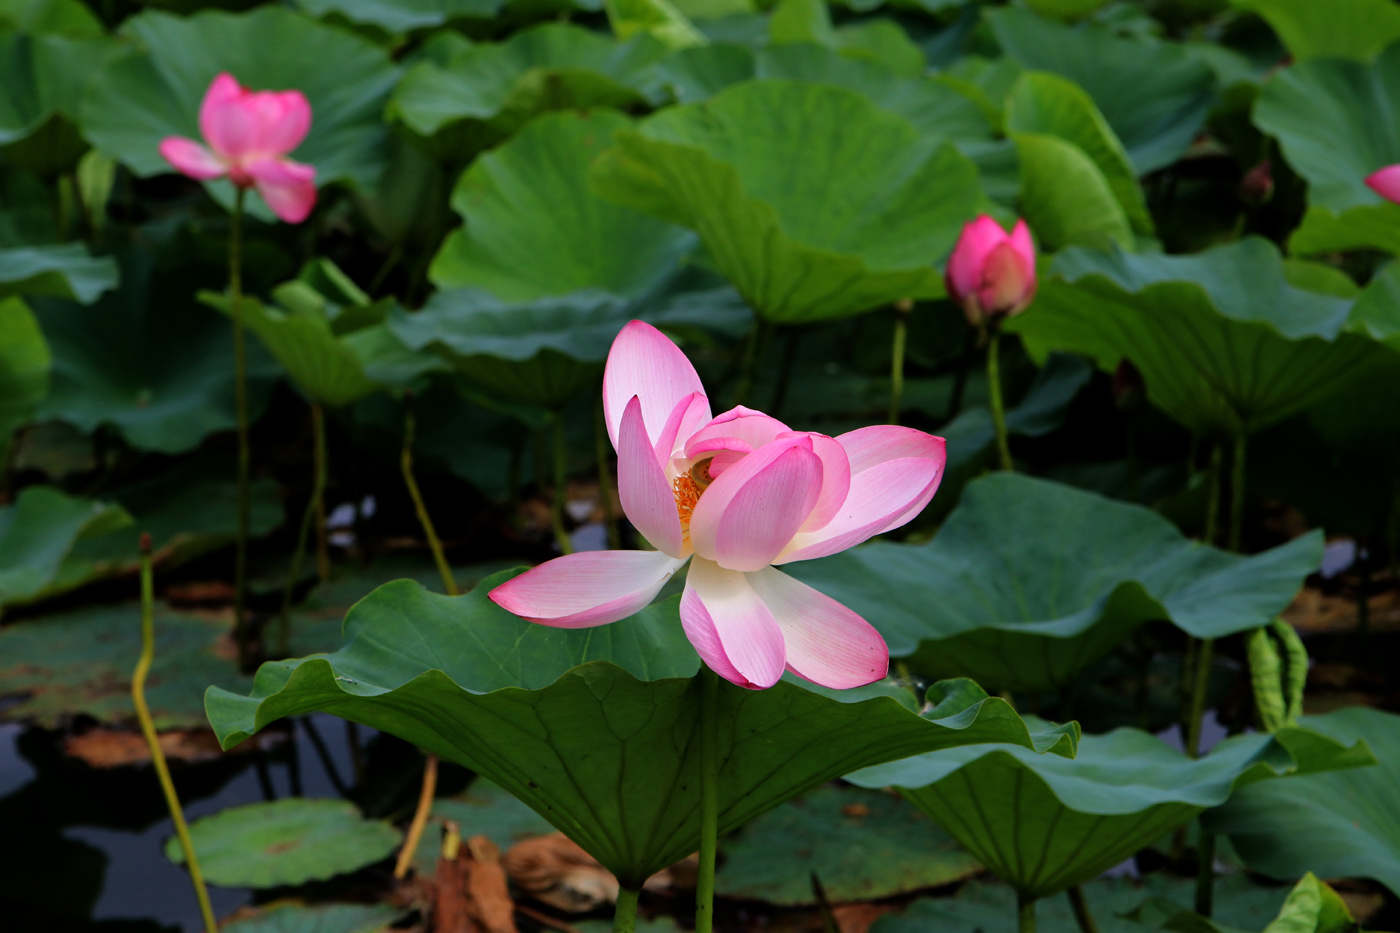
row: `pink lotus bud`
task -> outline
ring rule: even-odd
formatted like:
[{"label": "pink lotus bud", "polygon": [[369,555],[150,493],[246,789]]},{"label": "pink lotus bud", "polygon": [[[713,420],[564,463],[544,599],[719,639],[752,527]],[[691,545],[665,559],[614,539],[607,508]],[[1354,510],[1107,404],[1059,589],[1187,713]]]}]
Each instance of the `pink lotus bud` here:
[{"label": "pink lotus bud", "polygon": [[1035,248],[1025,221],[1020,219],[1010,235],[992,218],[984,214],[965,225],[963,232],[949,260],[945,274],[947,289],[951,297],[961,305],[971,326],[983,326],[1020,313],[1029,305],[1036,291]]},{"label": "pink lotus bud", "polygon": [[1400,164],[1395,164],[1380,169],[1368,176],[1365,180],[1366,185],[1387,200],[1396,203],[1400,203]]},{"label": "pink lotus bud", "polygon": [[303,141],[310,128],[311,108],[301,91],[248,91],[230,75],[222,72],[211,84],[202,103],[199,115],[200,130],[208,146],[190,138],[166,137],[159,146],[161,154],[174,168],[192,178],[204,180],[227,176],[239,188],[255,188],[276,215],[289,223],[305,221],[316,201],[315,167],[284,158]]},{"label": "pink lotus bud", "polygon": [[1253,207],[1261,206],[1271,200],[1275,187],[1270,159],[1265,158],[1245,174],[1239,186],[1239,197],[1247,205]]}]

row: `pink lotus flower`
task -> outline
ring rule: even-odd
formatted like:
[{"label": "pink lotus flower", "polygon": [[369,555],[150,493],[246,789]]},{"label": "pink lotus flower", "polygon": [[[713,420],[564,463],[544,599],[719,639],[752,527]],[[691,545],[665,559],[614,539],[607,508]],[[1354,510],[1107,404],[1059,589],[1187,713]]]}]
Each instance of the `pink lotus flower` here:
[{"label": "pink lotus flower", "polygon": [[657,550],[583,552],[551,560],[494,589],[489,596],[502,607],[531,621],[569,629],[615,622],[644,608],[688,559],[691,563],[679,611],[685,633],[705,662],[725,679],[749,688],[770,688],[786,669],[817,684],[839,689],[864,685],[886,676],[889,652],[880,634],[855,612],[770,565],[828,556],[909,521],[927,505],[940,483],[945,462],[944,439],[899,426],[870,426],[835,437],[794,430],[768,415],[740,406],[714,418],[697,374],[681,350],[652,326],[635,320],[624,327],[611,348],[604,377],[603,400],[609,434],[617,452],[620,501],[629,519]]},{"label": "pink lotus flower", "polygon": [[276,215],[291,224],[305,221],[316,201],[315,167],[284,158],[304,140],[311,124],[311,109],[301,91],[247,91],[228,73],[220,73],[211,84],[202,103],[199,116],[200,129],[209,146],[192,139],[170,136],[161,141],[158,151],[175,169],[192,178],[206,180],[227,176],[239,188],[255,188]]},{"label": "pink lotus flower", "polygon": [[951,297],[962,306],[970,324],[977,326],[1019,314],[1029,305],[1036,291],[1035,248],[1024,220],[1019,220],[1009,236],[994,219],[984,214],[967,223],[948,263],[945,276],[947,289]]},{"label": "pink lotus flower", "polygon": [[1400,164],[1385,167],[1374,172],[1365,179],[1365,184],[1385,199],[1400,204]]}]

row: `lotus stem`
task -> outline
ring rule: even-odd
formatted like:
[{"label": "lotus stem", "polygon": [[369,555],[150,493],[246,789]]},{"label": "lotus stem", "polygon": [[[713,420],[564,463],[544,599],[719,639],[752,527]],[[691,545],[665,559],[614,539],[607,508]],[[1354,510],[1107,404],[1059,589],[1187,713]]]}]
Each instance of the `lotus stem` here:
[{"label": "lotus stem", "polygon": [[[316,451],[312,492],[304,510],[287,577],[284,586],[279,619],[278,654],[288,656],[290,648],[290,618],[293,595],[300,575],[311,525],[316,521],[320,511],[318,504],[323,496],[325,481],[324,432],[322,407],[318,402],[312,402],[311,407],[314,443]],[[320,563],[320,556],[318,552],[318,571]]]},{"label": "lotus stem", "polygon": [[613,929],[614,933],[634,933],[636,926],[637,911],[639,896],[639,892],[620,886],[617,897]]},{"label": "lotus stem", "polygon": [[717,843],[719,764],[718,731],[719,722],[718,709],[719,676],[702,663],[699,676],[701,684],[701,703],[699,719],[701,747],[700,806],[701,836],[696,897],[695,933],[712,933],[714,918],[714,896]]},{"label": "lotus stem", "polygon": [[1204,918],[1211,918],[1213,910],[1213,898],[1215,843],[1215,835],[1201,828],[1197,844],[1198,869],[1195,888],[1194,903],[1195,912]]},{"label": "lotus stem", "polygon": [[447,595],[456,597],[460,593],[413,472],[412,450],[416,429],[412,395],[407,391],[404,396],[405,412],[404,444],[401,455],[401,470],[406,486],[413,501],[417,516],[428,543]]},{"label": "lotus stem", "polygon": [[567,449],[563,414],[557,410],[552,413],[553,429],[553,491],[551,505],[551,523],[554,536],[561,553],[565,555],[572,554],[574,550],[565,525],[564,516],[567,493]]},{"label": "lotus stem", "polygon": [[991,406],[999,459],[1000,469],[1006,472],[1015,472],[1009,449],[999,371],[999,348],[1000,330],[995,328],[991,332],[987,358],[987,371]]},{"label": "lotus stem", "polygon": [[755,372],[759,361],[768,342],[773,326],[771,322],[761,317],[756,317],[755,323],[745,342],[740,365],[739,380],[736,387],[734,401],[735,406],[746,404],[753,393],[755,382]]},{"label": "lotus stem", "polygon": [[393,877],[400,880],[406,877],[418,848],[430,814],[435,797],[438,767],[438,757],[429,752],[426,756],[424,771],[419,800],[394,869]]},{"label": "lotus stem", "polygon": [[1076,921],[1082,933],[1098,933],[1097,926],[1082,889],[1081,885],[1073,885],[1067,889],[1066,893],[1070,902]]},{"label": "lotus stem", "polygon": [[241,297],[242,221],[246,191],[240,186],[236,191],[234,207],[231,216],[229,249],[230,305],[233,333],[235,378],[235,400],[238,447],[237,474],[237,504],[234,603],[234,629],[240,665],[245,670],[251,662],[251,640],[246,612],[247,590],[247,552],[250,523],[250,500],[249,477],[251,460],[246,375],[246,339]]},{"label": "lotus stem", "polygon": [[949,406],[944,420],[945,424],[951,422],[961,411],[973,355],[977,345],[978,331],[974,328],[969,327],[966,332],[963,349],[959,357],[955,379],[949,402]]},{"label": "lotus stem", "polygon": [[1200,742],[1206,697],[1213,657],[1214,639],[1200,639],[1195,667],[1194,680],[1185,746],[1186,753],[1194,758],[1200,757]]},{"label": "lotus stem", "polygon": [[207,933],[217,933],[218,927],[189,831],[145,697],[145,684],[155,655],[153,575],[150,534],[142,534],[140,544],[141,556],[140,569],[142,650],[132,680],[132,699],[141,728],[152,757],[152,761],[185,858]]},{"label": "lotus stem", "polygon": [[1035,933],[1036,925],[1036,898],[1030,895],[1018,892],[1017,897],[1017,909],[1018,933]]},{"label": "lotus stem", "polygon": [[614,478],[609,468],[608,443],[604,411],[600,399],[594,410],[594,424],[595,458],[598,472],[599,494],[609,549],[618,551],[622,548],[620,531],[613,503]]},{"label": "lotus stem", "polygon": [[904,376],[908,321],[912,306],[912,300],[905,298],[894,303],[894,328],[891,355],[891,391],[888,423],[892,425],[899,425],[904,387]]},{"label": "lotus stem", "polygon": [[[1197,640],[1191,635],[1188,647],[1188,658],[1195,657],[1191,667],[1191,691],[1186,722],[1183,730],[1185,750],[1191,757],[1198,757],[1202,722],[1213,654],[1213,639]],[[1223,444],[1212,443],[1208,476],[1206,513],[1203,543],[1213,546],[1218,536],[1222,478]]]}]

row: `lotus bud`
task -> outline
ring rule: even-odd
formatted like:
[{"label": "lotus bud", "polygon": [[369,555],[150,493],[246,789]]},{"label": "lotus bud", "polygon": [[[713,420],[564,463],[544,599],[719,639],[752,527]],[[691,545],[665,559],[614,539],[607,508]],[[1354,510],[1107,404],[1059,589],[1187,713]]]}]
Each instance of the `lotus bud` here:
[{"label": "lotus bud", "polygon": [[1243,203],[1251,207],[1261,206],[1271,200],[1275,189],[1271,160],[1266,158],[1249,170],[1242,179],[1238,191],[1238,195]]},{"label": "lotus bud", "polygon": [[1020,313],[1029,305],[1036,291],[1035,248],[1025,221],[1019,220],[1010,235],[991,217],[983,214],[966,225],[948,263],[945,278],[949,295],[961,305],[970,324],[975,327],[998,324],[1003,319]]},{"label": "lotus bud", "polygon": [[1366,185],[1387,200],[1396,203],[1400,203],[1400,164],[1395,164],[1380,169],[1368,176],[1365,180]]}]

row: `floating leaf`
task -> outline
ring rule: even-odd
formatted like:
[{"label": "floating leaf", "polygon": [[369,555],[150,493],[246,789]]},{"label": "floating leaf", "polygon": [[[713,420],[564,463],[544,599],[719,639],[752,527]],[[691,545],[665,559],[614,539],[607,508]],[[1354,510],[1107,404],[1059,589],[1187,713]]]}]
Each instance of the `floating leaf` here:
[{"label": "floating leaf", "polygon": [[1334,0],[1324,5],[1308,0],[1230,0],[1236,9],[1257,13],[1265,19],[1282,40],[1292,58],[1299,62],[1319,58],[1368,60],[1400,37],[1400,10],[1387,0]]},{"label": "floating leaf", "polygon": [[51,361],[49,349],[38,324],[29,308],[18,298],[0,299],[0,457],[6,457],[12,434],[30,419],[38,404],[48,392]]},{"label": "floating leaf", "polygon": [[116,287],[118,278],[117,264],[109,257],[93,257],[82,243],[0,249],[0,297],[16,294],[23,294],[66,298],[90,305],[103,293]]},{"label": "floating leaf", "polygon": [[381,933],[405,912],[389,904],[331,904],[311,906],[290,903],[263,909],[256,916],[232,921],[220,928],[225,933]]},{"label": "floating leaf", "polygon": [[723,862],[716,879],[716,891],[724,896],[765,901],[776,905],[803,905],[816,903],[811,877],[815,874],[831,902],[869,900],[959,881],[981,870],[981,866],[940,830],[897,797],[886,794],[826,786],[795,799],[756,818],[722,845]]},{"label": "floating leaf", "polygon": [[[205,878],[214,884],[230,887],[269,888],[323,880],[370,865],[391,855],[401,842],[402,834],[388,822],[364,819],[352,802],[332,799],[293,798],[227,808],[189,824],[191,840]],[[177,838],[168,838],[164,853],[172,861],[182,865],[186,858]]]},{"label": "floating leaf", "polygon": [[1149,401],[1201,436],[1252,432],[1324,398],[1386,352],[1367,338],[1342,332],[1351,306],[1349,300],[1303,290],[1289,284],[1277,248],[1263,239],[1250,238],[1191,256],[1107,253],[1077,249],[1064,252],[1052,267],[1056,277],[1041,286],[1033,312],[1018,317],[1008,326],[1022,335],[1035,356],[1052,349],[1091,355],[1102,369],[1112,372],[1123,358],[1130,360],[1142,374]]},{"label": "floating leaf", "polygon": [[1287,726],[1275,733],[1238,736],[1225,740],[1203,758],[1192,759],[1144,731],[1122,728],[1102,736],[1083,736],[1075,760],[1024,754],[1022,748],[966,747],[886,764],[848,776],[848,780],[865,787],[894,786],[1017,891],[1040,899],[1089,880],[1155,842],[1205,810],[1223,804],[1236,788],[1274,777],[1373,764],[1375,760],[1363,741],[1348,748],[1319,733]]},{"label": "floating leaf", "polygon": [[452,206],[464,218],[464,227],[450,235],[430,266],[429,275],[440,288],[481,288],[506,301],[523,302],[590,289],[630,299],[647,293],[674,273],[681,259],[695,247],[693,233],[605,201],[588,189],[588,167],[596,155],[610,145],[614,133],[633,124],[614,110],[550,114],[538,118],[501,147],[475,161],[453,189]]},{"label": "floating leaf", "polygon": [[[485,594],[510,576],[499,573],[460,598],[438,596],[407,580],[388,584],[358,603],[345,619],[346,647],[330,657],[266,663],[249,698],[212,687],[206,699],[210,721],[227,749],[278,718],[322,709],[379,728],[483,774],[519,798],[565,832],[631,888],[696,849],[698,842],[698,761],[699,661],[681,632],[676,598],[649,608],[630,619],[594,630],[565,630],[530,624],[496,607]],[[936,686],[931,710],[920,716],[911,711],[912,696],[889,685],[836,694],[785,682],[763,692],[720,684],[720,832],[726,832],[803,791],[854,767],[968,742],[1002,741],[1070,754],[1075,734],[1073,725],[1031,735],[1008,705],[964,680]]]},{"label": "floating leaf", "polygon": [[400,35],[418,29],[440,26],[458,18],[487,19],[497,16],[505,0],[297,0],[296,6],[313,16],[322,17],[337,14],[352,22],[378,26],[393,35]]},{"label": "floating leaf", "polygon": [[791,573],[862,614],[883,633],[894,657],[913,655],[912,667],[929,676],[969,676],[992,690],[1042,690],[1065,685],[1144,622],[1165,619],[1198,638],[1214,638],[1264,625],[1285,608],[1322,559],[1321,535],[1314,533],[1254,557],[1232,555],[1187,539],[1168,521],[1151,510],[1048,481],[999,472],[968,484],[958,505],[933,540],[922,544],[872,543],[820,560],[787,565]]},{"label": "floating leaf", "polygon": [[1293,878],[1313,870],[1327,877],[1369,877],[1400,894],[1400,814],[1393,805],[1395,788],[1400,785],[1400,715],[1359,707],[1300,719],[1301,726],[1344,742],[1364,741],[1375,752],[1377,767],[1314,775],[1272,785],[1248,788],[1206,819],[1210,831],[1229,835],[1233,846],[1250,868],[1276,878]]},{"label": "floating leaf", "polygon": [[616,202],[695,229],[715,264],[760,315],[776,322],[801,323],[856,314],[899,298],[942,295],[942,280],[933,263],[951,250],[964,222],[982,202],[974,165],[947,143],[932,149],[907,121],[846,88],[781,81],[757,81],[731,86],[708,101],[666,109],[615,137],[616,145],[595,163],[593,180],[598,191]]},{"label": "floating leaf", "polygon": [[30,486],[21,491],[13,505],[0,506],[0,606],[32,600],[42,594],[58,574],[60,565],[78,540],[108,533],[131,522],[130,516],[119,507],[72,498],[53,488],[41,486]]}]

